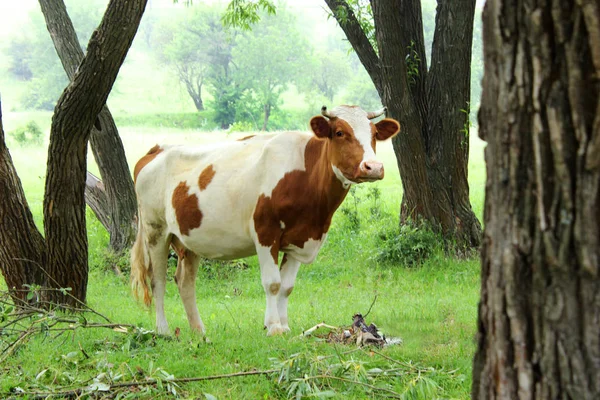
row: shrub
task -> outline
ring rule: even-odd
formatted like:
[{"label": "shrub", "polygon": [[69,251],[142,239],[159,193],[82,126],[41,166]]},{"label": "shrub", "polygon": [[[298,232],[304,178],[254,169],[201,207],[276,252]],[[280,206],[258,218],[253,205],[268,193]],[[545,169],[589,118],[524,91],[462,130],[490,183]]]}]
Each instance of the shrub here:
[{"label": "shrub", "polygon": [[255,127],[251,122],[247,121],[235,121],[230,127],[228,131],[228,133],[239,132],[249,132],[256,131]]},{"label": "shrub", "polygon": [[200,112],[190,113],[156,113],[119,115],[115,117],[115,121],[118,126],[139,126],[165,128],[212,130],[218,127],[213,121],[213,112],[205,110]]},{"label": "shrub", "polygon": [[411,267],[420,265],[437,250],[438,250],[443,242],[441,236],[433,231],[427,224],[423,223],[416,224],[411,221],[397,228],[381,232],[378,237],[378,242],[379,251],[376,257],[377,261],[384,263],[394,264],[398,264]]},{"label": "shrub", "polygon": [[43,140],[43,133],[40,127],[35,121],[31,120],[25,126],[21,126],[8,134],[21,146],[34,145],[38,146],[42,144]]}]

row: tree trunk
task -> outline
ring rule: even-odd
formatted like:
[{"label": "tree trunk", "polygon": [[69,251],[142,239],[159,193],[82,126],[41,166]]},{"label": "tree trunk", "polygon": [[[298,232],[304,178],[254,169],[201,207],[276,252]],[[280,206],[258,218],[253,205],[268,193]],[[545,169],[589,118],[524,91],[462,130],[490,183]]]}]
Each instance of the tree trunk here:
[{"label": "tree trunk", "polygon": [[107,204],[108,200],[103,182],[97,177],[88,171],[87,172],[86,180],[85,199],[87,205],[88,205],[102,225],[106,226],[110,226],[110,218],[106,212],[105,212],[108,208]]},{"label": "tree trunk", "polygon": [[487,175],[482,266],[481,301],[479,306],[477,351],[474,360],[472,398],[477,399],[600,399],[600,142],[600,8],[599,3],[569,0],[539,1],[523,0],[509,6],[500,0],[487,0],[484,11],[484,57],[485,71],[479,120],[481,137],[488,142],[486,150]]},{"label": "tree trunk", "polygon": [[85,205],[84,196],[86,177],[86,162],[87,144],[91,130],[106,100],[137,30],[147,0],[111,0],[101,23],[88,44],[88,50],[72,80],[59,99],[52,120],[44,201],[44,225],[47,244],[47,269],[51,279],[49,284],[59,288],[71,288],[71,296],[58,292],[48,292],[48,300],[57,304],[75,305],[86,300],[88,266],[87,261],[88,252],[85,219]]},{"label": "tree trunk", "polygon": [[[98,201],[89,205],[97,216],[101,215],[100,221],[108,231],[110,236],[110,246],[115,252],[120,253],[131,246],[135,237],[136,227],[134,221],[137,210],[137,206],[134,187],[121,139],[109,109],[104,105],[98,116],[96,126],[92,128],[90,139],[91,148],[102,178],[105,201]],[[66,10],[63,0],[39,0],[40,5],[53,43],[69,79],[72,80],[78,67],[84,56],[75,31]],[[99,194],[98,187],[86,187],[86,199],[92,199]]]},{"label": "tree trunk", "polygon": [[0,270],[5,280],[10,294],[16,306],[37,300],[33,298],[28,300],[27,296],[29,291],[26,285],[43,286],[45,276],[42,270],[44,264],[45,248],[44,240],[36,226],[26,200],[20,180],[15,169],[9,152],[6,146],[2,122],[2,114],[0,105],[0,257]]},{"label": "tree trunk", "polygon": [[268,121],[270,117],[271,109],[271,105],[269,104],[265,104],[263,108],[264,108],[264,115],[263,122],[262,131],[266,131],[268,123]]},{"label": "tree trunk", "polygon": [[391,116],[401,123],[401,133],[392,139],[404,191],[400,214],[402,220],[426,221],[462,247],[477,247],[481,239],[481,226],[470,206],[467,170],[469,145],[468,138],[468,103],[470,91],[470,64],[475,0],[439,0],[432,52],[432,67],[427,71],[420,0],[371,0],[376,34],[378,55],[374,49],[347,3],[340,0],[325,0],[369,74]]}]

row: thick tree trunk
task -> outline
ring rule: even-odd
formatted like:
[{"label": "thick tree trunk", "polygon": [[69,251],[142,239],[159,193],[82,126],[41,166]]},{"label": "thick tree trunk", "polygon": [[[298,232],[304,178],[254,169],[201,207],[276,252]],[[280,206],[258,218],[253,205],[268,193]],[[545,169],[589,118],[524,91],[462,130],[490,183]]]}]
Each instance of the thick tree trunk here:
[{"label": "thick tree trunk", "polygon": [[[475,0],[439,0],[432,53],[432,67],[427,71],[420,0],[371,0],[376,33],[378,55],[374,50],[346,2],[339,0],[325,0],[337,19],[374,83],[390,115],[401,123],[401,133],[392,139],[404,191],[400,214],[402,220],[424,220],[439,229],[461,247],[477,247],[481,239],[481,226],[470,206],[467,170],[469,145],[467,108],[470,91],[470,63]],[[341,14],[336,11],[341,7],[345,9]]]},{"label": "thick tree trunk", "polygon": [[[98,201],[88,204],[108,231],[110,236],[110,246],[115,252],[120,253],[131,246],[135,237],[136,227],[134,221],[137,209],[134,187],[122,143],[110,111],[104,106],[98,116],[96,126],[92,128],[90,139],[91,148],[102,178],[105,201]],[[66,10],[63,0],[39,0],[40,5],[46,21],[47,27],[59,57],[70,80],[74,77],[76,71],[84,56],[75,31]],[[86,199],[93,200],[99,195],[98,187],[86,187]]]},{"label": "thick tree trunk", "polygon": [[485,211],[485,229],[482,252],[482,296],[479,310],[477,351],[474,362],[472,395],[474,399],[600,399],[600,82],[600,7],[598,3],[569,0],[540,1],[522,0],[508,5],[500,0],[487,0],[484,12],[484,59],[485,69],[481,108],[479,114],[480,134],[488,143],[486,150],[487,176]]},{"label": "thick tree trunk", "polygon": [[88,50],[72,80],[59,99],[52,120],[44,201],[44,225],[47,244],[47,269],[51,279],[49,284],[59,288],[71,288],[71,296],[56,292],[48,292],[48,300],[58,304],[74,305],[85,300],[87,285],[87,244],[84,195],[86,178],[86,162],[87,144],[91,130],[106,100],[137,30],[147,0],[111,0],[101,23],[88,44]]},{"label": "thick tree trunk", "polygon": [[45,248],[44,240],[36,226],[26,200],[22,186],[13,164],[8,148],[6,147],[2,121],[2,113],[0,104],[0,269],[16,306],[35,300],[35,298],[27,299],[28,289],[26,285],[35,286],[44,286],[44,274],[42,268],[44,264]]}]

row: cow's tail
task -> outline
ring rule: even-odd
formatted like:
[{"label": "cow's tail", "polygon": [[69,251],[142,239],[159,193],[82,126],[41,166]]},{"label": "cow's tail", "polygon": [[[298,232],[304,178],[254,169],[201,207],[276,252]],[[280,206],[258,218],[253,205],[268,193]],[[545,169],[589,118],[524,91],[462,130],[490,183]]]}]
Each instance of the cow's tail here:
[{"label": "cow's tail", "polygon": [[135,297],[138,299],[141,291],[143,294],[143,302],[149,307],[152,301],[152,296],[149,285],[149,282],[152,278],[152,265],[148,250],[144,233],[141,212],[141,210],[138,210],[138,230],[136,240],[131,251],[131,272],[130,276],[131,280],[131,286]]}]

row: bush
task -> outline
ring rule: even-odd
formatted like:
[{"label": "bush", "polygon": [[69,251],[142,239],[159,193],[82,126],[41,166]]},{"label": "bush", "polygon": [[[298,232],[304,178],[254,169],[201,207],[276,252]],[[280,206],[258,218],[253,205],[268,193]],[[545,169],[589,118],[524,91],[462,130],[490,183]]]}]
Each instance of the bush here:
[{"label": "bush", "polygon": [[398,264],[411,267],[420,265],[440,248],[443,241],[440,235],[432,231],[430,227],[424,223],[417,224],[410,222],[392,230],[384,231],[379,234],[378,241],[379,252],[376,257],[377,261],[384,263],[394,264]]},{"label": "bush", "polygon": [[236,121],[230,127],[229,126],[228,133],[239,132],[249,132],[256,131],[256,129],[254,125],[250,122],[246,121]]},{"label": "bush", "polygon": [[19,145],[24,146],[33,145],[38,146],[42,144],[43,140],[43,133],[40,127],[35,121],[31,120],[25,126],[21,126],[13,131],[8,133]]},{"label": "bush", "polygon": [[192,129],[205,130],[213,130],[218,127],[213,121],[213,112],[205,110],[200,112],[190,113],[166,113],[119,115],[115,117],[116,126],[139,126],[165,128]]}]

